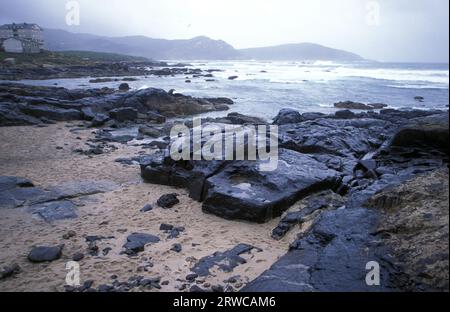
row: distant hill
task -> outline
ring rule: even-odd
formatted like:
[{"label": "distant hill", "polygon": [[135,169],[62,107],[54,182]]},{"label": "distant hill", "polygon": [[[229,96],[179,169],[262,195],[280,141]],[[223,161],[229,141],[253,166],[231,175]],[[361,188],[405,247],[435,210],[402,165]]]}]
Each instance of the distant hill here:
[{"label": "distant hill", "polygon": [[177,40],[155,39],[143,36],[108,37],[86,34],[71,33],[63,30],[44,29],[45,49],[52,51],[83,51],[106,52],[146,57],[156,60],[218,60],[247,59],[284,60],[320,60],[343,61],[354,61],[363,60],[360,56],[346,51],[334,49],[311,43],[289,44],[278,46],[237,50],[224,41],[211,39],[203,36],[185,40]]},{"label": "distant hill", "polygon": [[207,37],[197,37],[187,40],[177,40],[155,39],[142,36],[114,37],[105,37],[86,34],[76,34],[61,30],[46,29],[44,32],[45,48],[52,51],[63,51],[67,50],[88,51],[116,53],[147,57],[157,60],[166,59],[182,59],[186,60],[201,59],[235,59],[240,56],[239,52],[230,45],[223,41],[219,40],[214,40]]},{"label": "distant hill", "polygon": [[329,48],[321,45],[310,43],[300,43],[298,44],[288,44],[269,47],[242,49],[238,51],[243,55],[244,58],[263,60],[320,60],[343,61],[355,61],[364,60],[361,56],[346,51]]}]

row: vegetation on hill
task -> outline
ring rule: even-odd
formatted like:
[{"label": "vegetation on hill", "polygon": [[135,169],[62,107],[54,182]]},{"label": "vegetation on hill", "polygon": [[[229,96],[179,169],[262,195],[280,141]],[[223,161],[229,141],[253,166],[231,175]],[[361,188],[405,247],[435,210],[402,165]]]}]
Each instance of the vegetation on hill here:
[{"label": "vegetation on hill", "polygon": [[38,54],[30,54],[12,53],[0,52],[0,62],[2,62],[6,59],[13,58],[16,64],[27,65],[75,65],[84,66],[95,63],[120,62],[145,62],[150,61],[146,58],[110,53],[82,51],[73,51],[55,52],[45,51]]}]

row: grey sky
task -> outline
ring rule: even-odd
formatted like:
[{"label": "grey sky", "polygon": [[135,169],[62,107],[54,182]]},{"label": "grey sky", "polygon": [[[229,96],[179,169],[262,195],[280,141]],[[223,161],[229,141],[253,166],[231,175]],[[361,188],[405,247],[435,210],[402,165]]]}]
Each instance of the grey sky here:
[{"label": "grey sky", "polygon": [[[66,8],[66,0],[0,0],[0,23],[13,22],[36,22],[44,27],[65,29],[74,32],[83,32],[109,36],[144,35],[151,37],[173,39],[188,38],[203,35],[216,39],[223,39],[237,48],[264,46],[286,43],[313,42],[358,53],[366,58],[389,61],[449,62],[449,0],[443,0],[239,0],[78,0],[81,7],[80,26],[67,26],[65,22]],[[379,16],[375,15],[377,6],[379,7]]]}]

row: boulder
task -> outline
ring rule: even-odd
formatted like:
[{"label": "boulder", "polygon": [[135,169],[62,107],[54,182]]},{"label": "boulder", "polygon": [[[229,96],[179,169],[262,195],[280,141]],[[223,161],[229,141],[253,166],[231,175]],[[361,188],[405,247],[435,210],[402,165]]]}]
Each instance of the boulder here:
[{"label": "boulder", "polygon": [[304,121],[301,114],[297,111],[292,109],[284,108],[286,109],[282,109],[274,119],[273,124],[277,125],[281,125],[297,123]]},{"label": "boulder", "polygon": [[447,153],[448,155],[449,145],[449,117],[448,112],[446,113],[433,115],[419,118],[411,119],[409,123],[398,131],[391,140],[390,145],[394,147],[423,147],[427,146],[436,148]]},{"label": "boulder", "polygon": [[336,112],[335,113],[335,117],[339,119],[351,119],[356,118],[356,114],[349,110],[340,110]]},{"label": "boulder", "polygon": [[61,246],[56,246],[52,247],[44,246],[33,247],[28,256],[28,260],[35,263],[44,262],[48,262],[56,260],[60,258],[62,254],[62,251],[63,245]]},{"label": "boulder", "polygon": [[126,91],[130,90],[130,85],[129,87],[128,83],[121,83],[118,88],[120,91]]}]

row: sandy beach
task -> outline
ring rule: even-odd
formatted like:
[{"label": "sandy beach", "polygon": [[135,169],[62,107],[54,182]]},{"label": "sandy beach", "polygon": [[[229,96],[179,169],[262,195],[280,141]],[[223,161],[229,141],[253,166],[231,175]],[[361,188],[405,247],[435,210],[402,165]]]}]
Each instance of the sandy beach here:
[{"label": "sandy beach", "polygon": [[[118,187],[114,191],[88,196],[77,207],[78,218],[47,223],[23,208],[0,210],[0,263],[5,266],[16,262],[22,269],[21,273],[11,278],[0,281],[0,291],[64,291],[65,279],[67,272],[65,265],[77,251],[86,254],[80,262],[81,283],[92,279],[95,286],[112,282],[111,276],[116,275],[118,281],[126,281],[132,276],[159,277],[164,284],[160,290],[141,287],[136,289],[143,291],[168,291],[187,290],[185,278],[196,261],[217,251],[225,251],[240,243],[246,243],[262,249],[243,255],[247,263],[237,266],[232,272],[226,273],[215,267],[210,277],[196,279],[204,287],[215,285],[231,286],[237,290],[267,269],[286,252],[289,244],[300,228],[278,241],[270,237],[271,231],[278,223],[279,217],[264,224],[225,220],[202,212],[200,203],[189,198],[186,190],[165,186],[144,183],[141,179],[138,165],[123,165],[114,161],[118,158],[134,156],[146,152],[131,142],[127,145],[114,143],[119,148],[109,153],[92,157],[73,153],[76,149],[85,147],[86,139],[93,136],[92,130],[71,131],[77,123],[59,123],[43,127],[0,127],[0,139],[2,146],[0,153],[0,176],[17,176],[30,179],[38,186],[48,187],[66,182],[107,180],[116,183]],[[154,234],[162,239],[159,243],[149,245],[137,256],[130,257],[120,253],[127,236],[134,232]],[[33,245],[55,245],[64,244],[62,258],[50,263],[32,264],[26,258]],[[171,209],[159,209],[155,204],[159,197],[168,193],[179,193],[180,204]],[[86,253],[87,245],[85,237],[91,235],[115,237],[98,241],[99,256],[91,256]],[[159,228],[161,223],[185,227],[185,231],[177,238],[169,240]],[[153,210],[144,213],[139,210],[148,203],[155,205]],[[178,253],[170,250],[174,243],[182,244],[182,251]],[[237,281],[233,285],[224,283],[226,279],[237,276]],[[73,230],[77,235],[67,240],[62,236]],[[106,256],[101,251],[111,248]]]}]

